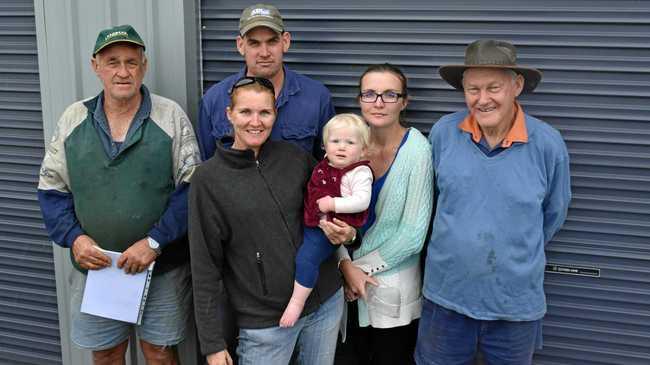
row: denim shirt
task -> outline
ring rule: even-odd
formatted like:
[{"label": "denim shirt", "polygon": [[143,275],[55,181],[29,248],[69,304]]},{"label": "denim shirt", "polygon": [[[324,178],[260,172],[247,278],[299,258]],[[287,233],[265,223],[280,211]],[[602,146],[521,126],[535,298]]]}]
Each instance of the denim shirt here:
[{"label": "denim shirt", "polygon": [[[313,153],[316,158],[323,156],[321,145],[321,132],[324,125],[335,113],[329,90],[321,83],[317,81],[296,73],[284,66],[285,77],[282,89],[276,101],[277,117],[270,136],[270,140],[284,140],[294,143],[308,152]],[[246,75],[246,67],[238,73],[230,76],[209,88],[205,93],[201,101],[197,135],[203,161],[212,157],[216,148],[216,141],[227,135],[232,135],[232,126],[226,115],[226,109],[230,104],[230,97],[228,93],[235,82]]]}]

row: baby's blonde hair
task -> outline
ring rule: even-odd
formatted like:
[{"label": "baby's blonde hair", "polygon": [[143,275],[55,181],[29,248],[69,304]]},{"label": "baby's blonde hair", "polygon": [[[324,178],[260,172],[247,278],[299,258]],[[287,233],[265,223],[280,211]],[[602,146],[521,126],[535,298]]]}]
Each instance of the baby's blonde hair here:
[{"label": "baby's blonde hair", "polygon": [[329,120],[323,128],[323,144],[326,145],[331,130],[343,127],[349,127],[355,130],[363,147],[367,148],[369,144],[369,136],[370,132],[367,123],[358,115],[351,113],[343,113],[334,116]]}]

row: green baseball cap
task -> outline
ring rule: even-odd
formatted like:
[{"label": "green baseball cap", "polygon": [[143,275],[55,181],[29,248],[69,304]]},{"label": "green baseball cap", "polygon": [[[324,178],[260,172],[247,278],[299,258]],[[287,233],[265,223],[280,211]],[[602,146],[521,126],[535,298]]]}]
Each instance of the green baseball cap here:
[{"label": "green baseball cap", "polygon": [[93,57],[104,48],[112,44],[120,42],[126,42],[138,45],[145,49],[144,43],[140,36],[131,25],[121,25],[102,30],[98,35],[93,52]]},{"label": "green baseball cap", "polygon": [[247,32],[256,27],[262,26],[267,27],[278,33],[282,33],[284,30],[284,26],[281,14],[277,8],[268,4],[255,4],[244,9],[241,15],[239,25],[239,31],[241,36],[244,36]]}]

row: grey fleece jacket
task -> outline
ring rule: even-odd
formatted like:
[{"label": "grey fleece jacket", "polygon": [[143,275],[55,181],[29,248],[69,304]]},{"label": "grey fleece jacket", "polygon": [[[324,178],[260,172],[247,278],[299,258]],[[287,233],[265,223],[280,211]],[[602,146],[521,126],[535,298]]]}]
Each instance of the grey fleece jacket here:
[{"label": "grey fleece jacket", "polygon": [[[292,294],[296,252],[302,240],[303,197],[305,187],[316,161],[305,152],[290,143],[268,141],[262,147],[256,161],[253,151],[240,151],[226,148],[219,142],[215,155],[199,167],[192,178],[189,201],[189,234],[195,313],[202,354],[210,354],[225,349],[223,325],[228,300],[234,309],[238,326],[242,328],[263,328],[276,326]],[[305,306],[303,315],[313,312],[341,287],[341,281],[334,256],[321,265],[319,280]]]}]

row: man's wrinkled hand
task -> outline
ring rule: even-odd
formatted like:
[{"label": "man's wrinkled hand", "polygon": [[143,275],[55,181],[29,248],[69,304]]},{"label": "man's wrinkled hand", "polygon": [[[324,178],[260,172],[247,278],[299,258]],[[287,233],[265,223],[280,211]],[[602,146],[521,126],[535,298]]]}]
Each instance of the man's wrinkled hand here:
[{"label": "man's wrinkled hand", "polygon": [[110,257],[103,253],[95,241],[89,235],[79,235],[72,244],[72,250],[74,258],[78,265],[83,269],[94,270],[102,269],[111,265],[111,261]]},{"label": "man's wrinkled hand", "polygon": [[348,242],[354,238],[356,234],[356,229],[343,221],[335,218],[331,221],[322,220],[319,222],[319,226],[332,244],[337,245]]},{"label": "man's wrinkled hand", "polygon": [[137,274],[147,269],[152,262],[156,259],[157,255],[149,246],[147,239],[145,238],[134,243],[125,251],[120,256],[117,263],[117,267],[124,270],[126,274]]}]

